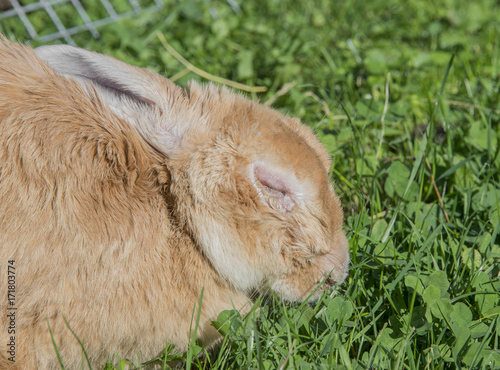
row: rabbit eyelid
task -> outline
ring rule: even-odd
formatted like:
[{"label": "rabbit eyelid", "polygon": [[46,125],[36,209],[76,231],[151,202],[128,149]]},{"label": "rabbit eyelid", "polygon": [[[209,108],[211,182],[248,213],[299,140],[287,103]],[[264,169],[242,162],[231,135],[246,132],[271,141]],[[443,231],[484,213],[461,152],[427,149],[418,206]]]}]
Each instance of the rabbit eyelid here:
[{"label": "rabbit eyelid", "polygon": [[262,161],[255,161],[251,167],[251,178],[253,183],[256,188],[259,195],[269,206],[276,207],[283,212],[290,212],[298,202],[302,201],[303,197],[302,187],[292,170],[288,170],[274,166],[269,163]]}]

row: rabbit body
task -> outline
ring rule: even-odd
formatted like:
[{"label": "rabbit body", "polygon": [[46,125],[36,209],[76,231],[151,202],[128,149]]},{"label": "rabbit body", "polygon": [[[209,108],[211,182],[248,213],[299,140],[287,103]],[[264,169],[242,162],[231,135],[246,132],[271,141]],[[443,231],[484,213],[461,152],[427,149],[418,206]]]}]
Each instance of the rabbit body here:
[{"label": "rabbit body", "polygon": [[[192,314],[204,290],[197,338],[210,347],[220,336],[210,323],[222,310],[236,308],[244,311],[251,307],[250,293],[271,288],[283,298],[296,301],[304,300],[324,278],[328,279],[314,296],[345,279],[348,266],[347,240],[341,230],[343,219],[339,201],[328,179],[329,160],[324,149],[307,127],[294,120],[220,87],[191,85],[188,93],[161,76],[100,55],[65,46],[49,47],[33,50],[0,38],[0,268],[0,288],[5,290],[9,283],[6,271],[10,260],[15,268],[15,300],[11,306],[3,297],[0,303],[0,368],[55,368],[59,367],[48,324],[66,368],[82,367],[82,349],[75,336],[81,339],[93,365],[102,365],[115,355],[145,362],[161,353],[166,341],[185,352],[193,325]],[[15,310],[15,354],[12,362],[10,324]]]}]

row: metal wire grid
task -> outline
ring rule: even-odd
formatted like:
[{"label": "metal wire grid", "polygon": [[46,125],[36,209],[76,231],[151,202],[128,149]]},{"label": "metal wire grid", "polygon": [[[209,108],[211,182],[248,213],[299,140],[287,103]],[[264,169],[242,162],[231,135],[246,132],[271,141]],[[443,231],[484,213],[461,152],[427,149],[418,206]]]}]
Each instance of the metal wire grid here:
[{"label": "metal wire grid", "polygon": [[[23,24],[31,39],[44,43],[62,38],[69,44],[76,45],[71,36],[80,32],[89,31],[94,38],[99,38],[99,33],[97,28],[107,24],[115,22],[120,19],[133,16],[139,13],[143,10],[137,0],[127,0],[132,10],[122,12],[118,12],[108,0],[99,0],[102,5],[108,14],[108,16],[96,20],[92,20],[82,4],[79,0],[40,0],[31,4],[23,5],[17,0],[9,0],[13,8],[0,12],[0,23],[2,19],[13,18],[18,18]],[[54,9],[55,5],[63,4],[69,2],[75,9],[77,14],[83,19],[83,24],[69,28],[65,27],[59,16]],[[44,35],[40,35],[28,18],[28,13],[43,10],[46,12],[47,22],[52,21],[58,31]],[[154,4],[147,7],[159,9],[163,7],[162,0],[153,0]]]}]

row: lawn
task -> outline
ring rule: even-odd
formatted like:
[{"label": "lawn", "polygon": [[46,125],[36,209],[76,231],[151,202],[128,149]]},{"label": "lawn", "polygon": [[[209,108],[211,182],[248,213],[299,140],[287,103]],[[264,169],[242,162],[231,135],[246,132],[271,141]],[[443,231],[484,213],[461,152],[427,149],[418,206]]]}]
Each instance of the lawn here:
[{"label": "lawn", "polygon": [[[73,37],[79,46],[113,55],[132,64],[150,68],[186,86],[188,80],[228,79],[245,93],[292,116],[296,116],[313,128],[334,159],[330,175],[344,206],[352,262],[349,279],[335,292],[327,292],[314,304],[289,304],[268,296],[258,299],[261,308],[243,317],[232,311],[222,312],[215,324],[225,336],[220,351],[208,352],[203,360],[193,356],[203,351],[194,341],[187,355],[173,355],[169,346],[161,360],[182,359],[190,368],[277,368],[420,369],[469,368],[500,369],[500,81],[500,7],[497,0],[406,0],[341,1],[243,0],[165,0],[164,8],[101,28],[101,39],[93,40],[86,33]],[[25,36],[17,24],[4,22],[0,31],[22,41]],[[121,367],[125,362],[115,361],[106,368]]]}]

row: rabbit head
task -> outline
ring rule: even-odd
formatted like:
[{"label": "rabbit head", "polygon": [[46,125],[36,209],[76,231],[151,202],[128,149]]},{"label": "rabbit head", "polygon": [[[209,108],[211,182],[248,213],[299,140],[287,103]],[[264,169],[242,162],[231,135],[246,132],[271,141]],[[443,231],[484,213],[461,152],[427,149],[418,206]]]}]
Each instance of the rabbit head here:
[{"label": "rabbit head", "polygon": [[208,132],[193,139],[192,150],[187,150],[168,162],[175,187],[171,190],[177,197],[178,212],[186,222],[191,234],[218,272],[240,290],[265,289],[269,286],[280,296],[289,300],[304,300],[323,279],[329,276],[324,287],[340,283],[345,279],[348,261],[347,242],[342,230],[342,210],[328,178],[329,161],[323,149],[309,130],[297,121],[227,91],[212,86],[204,90],[192,84],[190,88],[192,101],[205,106]]},{"label": "rabbit head", "polygon": [[339,199],[330,183],[328,173],[331,163],[326,151],[309,128],[296,119],[290,118],[221,87],[191,83],[188,90],[180,88],[167,79],[146,70],[134,67],[109,57],[68,46],[57,45],[37,48],[35,53],[58,73],[77,80],[88,91],[95,91],[114,113],[134,127],[143,139],[164,156],[170,179],[165,180],[165,190],[172,199],[172,215],[178,227],[185,230],[214,269],[231,287],[244,292],[264,291],[270,287],[282,298],[294,301],[305,300],[322,283],[312,299],[325,289],[343,282],[347,275],[349,260],[347,240],[342,230],[343,214]]}]

